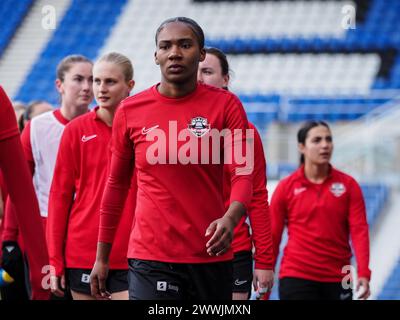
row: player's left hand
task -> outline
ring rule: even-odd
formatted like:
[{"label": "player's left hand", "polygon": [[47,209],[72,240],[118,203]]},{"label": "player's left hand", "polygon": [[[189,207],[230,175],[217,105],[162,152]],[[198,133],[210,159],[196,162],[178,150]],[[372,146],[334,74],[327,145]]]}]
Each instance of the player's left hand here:
[{"label": "player's left hand", "polygon": [[233,232],[235,224],[232,218],[226,215],[225,216],[212,222],[207,229],[205,235],[206,237],[212,235],[206,245],[207,253],[211,256],[219,256],[227,252],[228,249],[230,248],[233,237]]},{"label": "player's left hand", "polygon": [[97,300],[111,300],[111,295],[106,289],[106,280],[108,276],[109,268],[108,263],[104,263],[101,261],[96,260],[96,261],[90,275],[90,281],[91,295]]}]

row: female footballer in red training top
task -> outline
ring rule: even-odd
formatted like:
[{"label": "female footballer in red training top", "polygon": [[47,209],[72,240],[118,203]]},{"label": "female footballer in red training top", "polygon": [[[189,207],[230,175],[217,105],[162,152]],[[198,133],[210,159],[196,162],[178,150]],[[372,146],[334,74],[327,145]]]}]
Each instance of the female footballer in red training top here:
[{"label": "female footballer in red training top", "polygon": [[[50,263],[56,267],[56,277],[65,276],[74,300],[88,300],[92,299],[89,280],[91,269],[95,261],[97,240],[99,227],[99,214],[101,200],[108,173],[107,169],[109,160],[109,143],[111,138],[113,118],[120,102],[128,96],[134,85],[133,76],[133,68],[129,59],[118,53],[110,53],[101,57],[95,64],[93,70],[93,89],[98,106],[92,111],[73,120],[66,126],[61,139],[49,199],[49,211],[47,233]],[[127,254],[129,234],[131,229],[136,193],[136,188],[132,188],[131,196],[127,199],[128,204],[122,218],[110,258],[110,266],[111,270],[108,279],[107,288],[111,294],[112,299],[128,300]],[[56,286],[58,282],[56,278],[52,290],[57,295],[62,296],[63,292]]]},{"label": "female footballer in red training top", "polygon": [[66,124],[73,119],[88,112],[88,107],[93,99],[92,82],[92,72],[93,62],[84,56],[78,55],[68,55],[58,64],[56,74],[56,87],[60,95],[61,107],[53,111],[44,113],[32,119],[24,129],[21,135],[21,139],[27,161],[32,173],[35,183],[35,188],[43,221],[44,226],[46,226],[48,211],[48,201],[50,188],[52,180],[57,153],[61,137]]},{"label": "female footballer in red training top", "polygon": [[[102,203],[97,258],[91,276],[91,292],[99,299],[106,298],[105,285],[108,269],[108,258],[121,210],[131,179],[133,168],[137,167],[138,191],[134,226],[131,234],[128,252],[129,270],[129,299],[219,299],[231,300],[232,296],[232,252],[230,245],[234,228],[246,210],[252,194],[252,168],[238,163],[236,156],[230,164],[232,180],[231,205],[225,213],[222,191],[224,160],[218,161],[217,155],[229,156],[235,153],[235,147],[246,149],[245,130],[247,126],[247,119],[240,101],[230,92],[196,82],[199,62],[205,59],[203,30],[195,21],[182,16],[164,21],[157,30],[155,60],[160,67],[162,76],[159,84],[123,101],[116,114],[113,127],[111,168]],[[209,145],[209,140],[224,128],[226,132],[236,129],[232,144]],[[218,143],[222,137],[218,135]]]},{"label": "female footballer in red training top", "polygon": [[330,164],[333,148],[332,135],[328,125],[322,121],[311,121],[302,126],[298,133],[297,137],[301,158],[301,165],[299,169],[279,183],[271,200],[271,216],[275,261],[278,254],[283,229],[286,222],[288,229],[288,242],[285,248],[280,268],[279,295],[281,300],[321,300],[352,300],[353,293],[346,278],[349,278],[348,268],[352,254],[348,238],[351,237],[356,257],[358,269],[358,277],[357,292],[362,286],[364,290],[358,298],[366,299],[370,296],[369,282],[371,274],[369,267],[369,235],[364,202],[361,190],[357,182],[350,176],[336,169]]},{"label": "female footballer in red training top", "polygon": [[45,236],[43,229],[31,176],[25,159],[20,140],[15,114],[12,105],[2,87],[0,85],[0,167],[2,171],[4,179],[8,189],[9,195],[15,206],[16,213],[25,247],[29,263],[30,277],[32,292],[31,299],[49,299],[50,292],[43,287],[42,281],[46,271],[44,267],[49,265]]},{"label": "female footballer in red training top", "polygon": [[[233,268],[233,281],[232,285],[233,295],[233,300],[244,300],[249,299],[251,292],[251,283],[253,282],[255,290],[271,290],[273,285],[273,254],[270,219],[268,200],[268,195],[266,187],[266,164],[262,142],[259,133],[253,124],[249,122],[249,128],[254,130],[254,160],[253,183],[253,195],[249,209],[249,217],[252,229],[252,235],[250,235],[249,227],[244,215],[234,230],[234,234],[232,244],[232,248],[234,253]],[[199,63],[198,80],[206,84],[212,85],[221,88],[228,88],[230,79],[229,70],[229,64],[226,55],[220,50],[216,48],[206,48],[206,59]],[[224,178],[224,194],[226,209],[229,205],[230,189],[230,177],[229,168],[225,165]],[[255,269],[253,278],[253,264],[252,249],[253,241],[255,248]]]}]

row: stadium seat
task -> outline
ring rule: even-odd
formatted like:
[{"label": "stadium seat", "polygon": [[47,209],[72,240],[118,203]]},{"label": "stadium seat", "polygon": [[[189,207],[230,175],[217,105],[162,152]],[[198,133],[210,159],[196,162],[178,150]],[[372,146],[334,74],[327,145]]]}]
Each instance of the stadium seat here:
[{"label": "stadium seat", "polygon": [[20,24],[27,13],[29,9],[33,2],[33,0],[21,0],[17,1],[9,0],[4,0],[1,2],[0,13],[1,28],[0,37],[0,57],[5,49],[8,45]]},{"label": "stadium seat", "polygon": [[[24,84],[21,87],[15,98],[21,101],[28,102],[34,100],[46,100],[55,105],[58,103],[58,95],[54,87],[54,76],[56,67],[59,61],[68,54],[82,54],[91,59],[95,59],[98,53],[127,0],[119,0],[113,1],[112,5],[106,1],[102,1],[100,6],[98,2],[79,0],[73,0],[71,6],[67,12],[53,36],[39,58],[38,63],[34,65]],[[40,64],[41,61],[46,61],[45,65]],[[42,90],[45,88],[52,88],[49,90]],[[28,86],[31,90],[25,90]]]}]

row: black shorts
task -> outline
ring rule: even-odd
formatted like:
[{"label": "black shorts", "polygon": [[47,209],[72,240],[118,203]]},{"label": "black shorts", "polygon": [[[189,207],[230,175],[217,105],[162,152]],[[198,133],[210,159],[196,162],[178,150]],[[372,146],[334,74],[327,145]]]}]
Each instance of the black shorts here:
[{"label": "black shorts", "polygon": [[[68,283],[70,290],[80,293],[91,295],[90,282],[90,277],[91,269],[80,269],[70,268],[66,270],[66,279]],[[106,288],[109,293],[114,293],[128,290],[128,270],[110,270],[106,282]]]},{"label": "black shorts", "polygon": [[322,282],[303,279],[290,277],[286,277],[279,280],[279,296],[280,300],[352,300],[352,288],[344,289],[341,282]]},{"label": "black shorts", "polygon": [[196,264],[168,263],[153,261],[133,259],[128,259],[129,267],[129,300],[136,300],[232,300],[232,291],[231,287],[232,279],[232,261]]},{"label": "black shorts", "polygon": [[251,294],[251,288],[253,277],[253,257],[251,251],[240,251],[242,252],[235,253],[233,263],[233,274],[232,291],[239,293],[248,293],[249,298]]}]

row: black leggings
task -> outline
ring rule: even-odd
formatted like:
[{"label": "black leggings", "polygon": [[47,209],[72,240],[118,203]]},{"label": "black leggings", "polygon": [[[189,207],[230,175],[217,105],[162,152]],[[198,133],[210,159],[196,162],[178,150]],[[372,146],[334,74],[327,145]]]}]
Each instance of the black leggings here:
[{"label": "black leggings", "polygon": [[286,277],[279,280],[279,296],[280,300],[352,300],[352,288],[344,289],[341,282],[321,282],[297,278],[290,277]]}]

